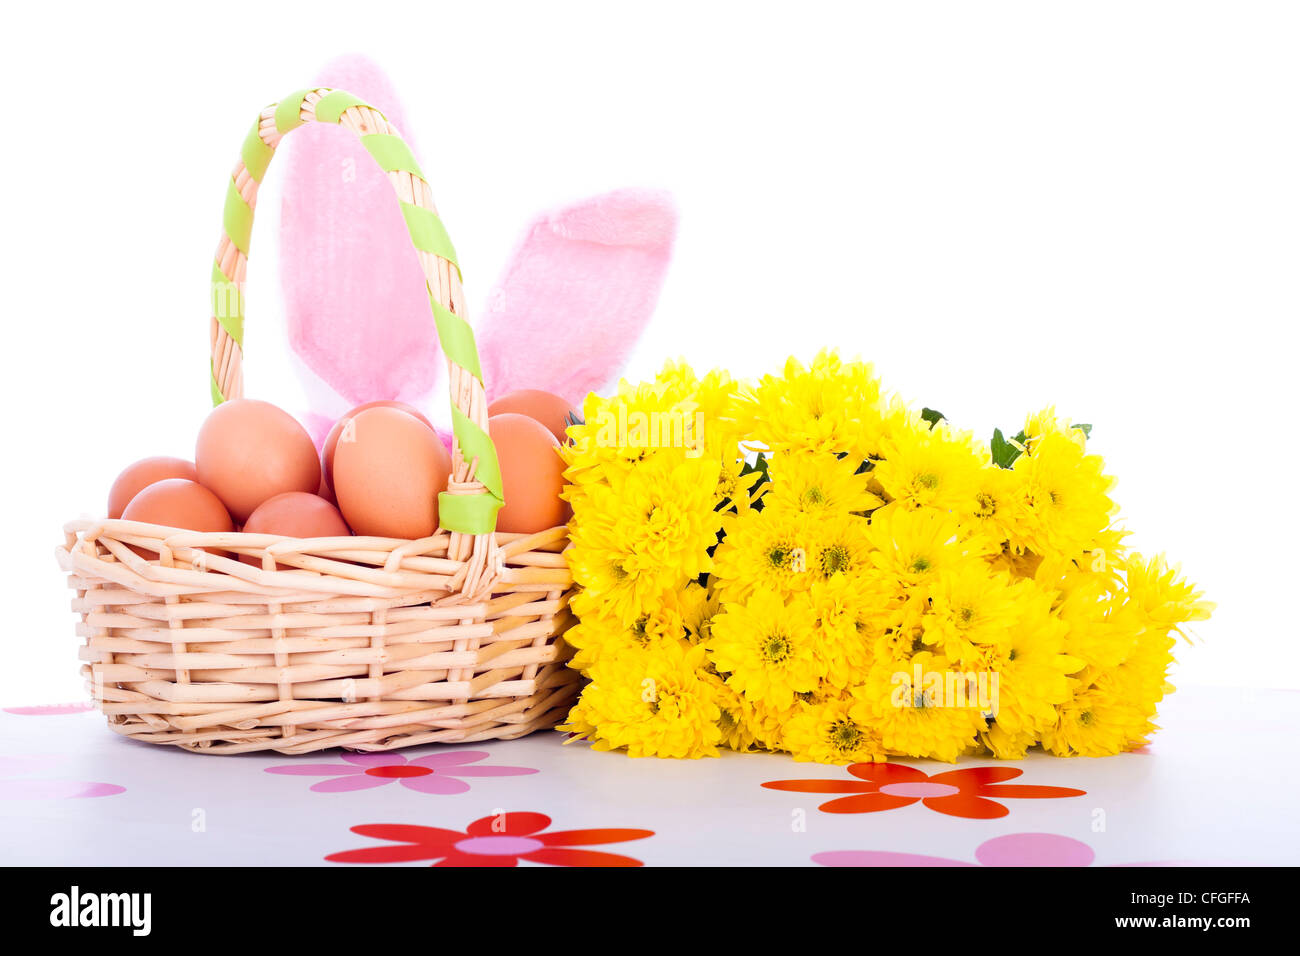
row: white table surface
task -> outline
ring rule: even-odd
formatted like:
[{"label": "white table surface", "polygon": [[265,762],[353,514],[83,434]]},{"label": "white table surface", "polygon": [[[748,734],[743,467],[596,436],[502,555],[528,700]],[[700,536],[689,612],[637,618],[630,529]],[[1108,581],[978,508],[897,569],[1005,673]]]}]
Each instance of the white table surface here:
[{"label": "white table surface", "polygon": [[[88,705],[0,711],[0,862],[7,864],[130,865],[348,865],[325,858],[358,848],[391,848],[372,855],[420,857],[389,865],[429,865],[440,858],[463,863],[583,865],[608,859],[591,853],[611,853],[649,865],[699,864],[849,865],[1056,862],[1064,865],[1203,864],[1295,864],[1300,861],[1298,807],[1300,692],[1196,688],[1179,691],[1161,705],[1161,731],[1144,752],[1099,759],[1031,756],[1019,763],[967,758],[955,766],[926,761],[897,761],[931,776],[956,769],[1003,766],[1023,772],[1004,785],[1069,788],[1084,794],[1048,798],[991,791],[1005,814],[983,820],[944,813],[920,800],[871,812],[831,813],[820,805],[851,794],[772,789],[764,782],[806,780],[887,792],[932,796],[952,789],[905,770],[912,788],[860,781],[844,768],[795,762],[783,755],[737,755],[694,761],[640,759],[596,751],[549,731],[511,742],[412,748],[359,764],[337,750],[299,757],[278,755],[204,756],[119,738]],[[378,824],[431,828],[362,834],[351,829]],[[325,764],[317,777],[277,770]],[[429,845],[427,853],[403,849],[410,841]],[[631,833],[556,833],[611,829],[635,830]],[[969,789],[974,774],[957,780]]]}]

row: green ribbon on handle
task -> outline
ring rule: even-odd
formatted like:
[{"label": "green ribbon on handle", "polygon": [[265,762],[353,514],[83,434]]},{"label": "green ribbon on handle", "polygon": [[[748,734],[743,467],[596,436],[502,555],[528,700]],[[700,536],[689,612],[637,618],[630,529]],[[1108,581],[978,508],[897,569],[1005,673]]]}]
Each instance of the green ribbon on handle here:
[{"label": "green ribbon on handle", "polygon": [[[504,499],[500,463],[490,435],[452,404],[453,432],[464,461],[476,463],[474,475],[485,491],[475,494],[439,494],[440,525],[447,530],[472,535],[493,533]],[[427,290],[441,345],[450,361],[463,368],[482,384],[482,371],[473,333],[468,323],[434,298],[432,289]],[[414,248],[446,260],[460,273],[454,247],[440,218],[431,209],[398,200]],[[214,262],[212,278],[213,315],[222,329],[243,349],[244,301],[239,289]],[[359,136],[364,147],[384,172],[404,172],[427,182],[407,144],[393,133],[369,133]],[[223,220],[226,236],[247,257],[253,221],[253,207],[244,200],[233,176],[228,184]],[[260,137],[260,117],[242,144],[241,159],[250,177],[260,184],[275,150]],[[328,89],[314,105],[315,121],[338,124],[348,109],[358,106],[374,109],[360,99],[343,91]],[[302,109],[307,96],[318,90],[306,89],[293,93],[272,107],[276,129],[282,136],[304,124]],[[218,383],[215,366],[210,362],[210,386],[214,406],[226,401]]]}]

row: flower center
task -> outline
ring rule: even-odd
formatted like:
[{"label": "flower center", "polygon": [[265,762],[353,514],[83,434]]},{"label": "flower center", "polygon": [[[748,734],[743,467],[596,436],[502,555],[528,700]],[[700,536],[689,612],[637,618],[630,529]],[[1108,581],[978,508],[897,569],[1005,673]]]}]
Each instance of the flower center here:
[{"label": "flower center", "polygon": [[804,504],[820,505],[825,502],[825,496],[821,488],[813,486],[805,491],[804,496]]},{"label": "flower center", "polygon": [[903,782],[887,784],[879,788],[879,792],[890,796],[910,798],[921,798],[950,796],[961,792],[958,787],[946,784],[920,781],[922,782]]},{"label": "flower center", "polygon": [[453,847],[458,851],[467,854],[489,856],[519,856],[545,847],[541,841],[527,837],[501,835],[473,837],[459,841]]},{"label": "flower center", "polygon": [[788,563],[791,553],[789,549],[781,545],[777,545],[769,549],[766,556],[768,562],[771,567],[777,569],[784,568]]},{"label": "flower center", "polygon": [[851,557],[847,548],[842,545],[832,545],[823,551],[821,557],[822,572],[828,577],[840,572],[847,571],[851,564]]},{"label": "flower center", "polygon": [[975,612],[973,608],[969,607],[962,607],[958,613],[958,618],[961,624],[969,625],[975,619]]},{"label": "flower center", "polygon": [[997,508],[995,499],[992,495],[985,493],[981,493],[977,495],[977,504],[978,506],[977,515],[981,517],[992,517],[996,512]]},{"label": "flower center", "polygon": [[780,663],[788,657],[790,649],[789,638],[779,633],[765,637],[763,648],[763,655],[768,662]]},{"label": "flower center", "polygon": [[931,563],[927,557],[919,556],[914,559],[908,570],[914,573],[923,573],[931,570]]},{"label": "flower center", "polygon": [[431,774],[434,771],[427,767],[405,764],[396,764],[366,768],[364,774],[384,778],[402,778],[417,777]]},{"label": "flower center", "polygon": [[931,490],[935,489],[939,483],[938,477],[931,473],[928,473],[917,476],[917,484],[926,489]]},{"label": "flower center", "polygon": [[840,751],[851,751],[857,748],[862,738],[862,731],[851,721],[841,721],[833,725],[829,737],[832,747]]}]

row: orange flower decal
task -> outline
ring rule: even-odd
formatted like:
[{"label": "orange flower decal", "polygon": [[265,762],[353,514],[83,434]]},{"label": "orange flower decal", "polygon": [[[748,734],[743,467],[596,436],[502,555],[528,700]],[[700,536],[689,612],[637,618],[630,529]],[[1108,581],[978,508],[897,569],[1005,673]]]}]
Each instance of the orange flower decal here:
[{"label": "orange flower decal", "polygon": [[1021,770],[1004,766],[969,767],[930,775],[915,767],[891,763],[857,763],[846,768],[855,780],[820,779],[785,780],[763,783],[764,788],[796,792],[849,794],[821,804],[819,810],[830,813],[866,813],[896,809],[920,802],[929,809],[952,816],[975,819],[993,819],[1008,815],[1009,811],[998,799],[1038,799],[1083,796],[1086,791],[1062,787],[1005,783],[1023,774]]}]

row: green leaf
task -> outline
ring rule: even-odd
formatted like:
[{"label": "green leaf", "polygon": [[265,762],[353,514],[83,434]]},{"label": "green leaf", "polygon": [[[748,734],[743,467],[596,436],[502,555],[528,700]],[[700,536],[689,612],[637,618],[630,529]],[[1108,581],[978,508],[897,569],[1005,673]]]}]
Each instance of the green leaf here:
[{"label": "green leaf", "polygon": [[1085,424],[1081,423],[1079,424],[1074,424],[1072,427],[1080,430],[1084,433],[1085,437],[1091,438],[1092,424]]},{"label": "green leaf", "polygon": [[768,466],[769,458],[760,452],[756,457],[755,463],[751,464],[747,459],[742,463],[741,475],[751,474],[755,472],[760,472],[764,475],[762,480],[768,480],[769,467]]},{"label": "green leaf", "polygon": [[946,416],[940,412],[932,408],[924,407],[920,416],[933,428],[939,421],[946,420]]},{"label": "green leaf", "polygon": [[1023,443],[1025,433],[1021,432],[1010,442],[1006,439],[1000,429],[995,429],[991,443],[991,455],[993,463],[998,467],[1009,469],[1015,461],[1022,453],[1021,449],[1013,442]]}]

